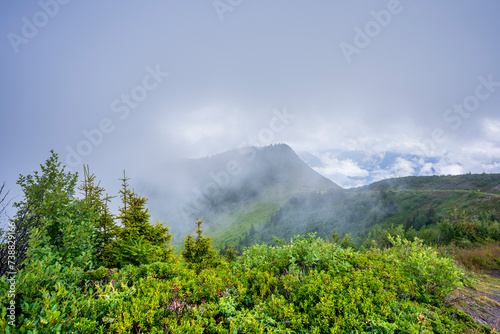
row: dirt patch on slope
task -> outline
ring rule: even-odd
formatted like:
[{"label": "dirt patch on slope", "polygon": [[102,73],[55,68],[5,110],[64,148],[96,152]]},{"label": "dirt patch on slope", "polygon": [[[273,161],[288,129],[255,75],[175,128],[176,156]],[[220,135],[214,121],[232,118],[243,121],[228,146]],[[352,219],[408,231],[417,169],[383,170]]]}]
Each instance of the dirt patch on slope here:
[{"label": "dirt patch on slope", "polygon": [[468,287],[460,290],[453,295],[454,303],[461,309],[472,317],[477,323],[485,325],[495,329],[496,333],[500,333],[500,270],[496,270],[479,276],[476,284],[474,288],[470,288]]}]

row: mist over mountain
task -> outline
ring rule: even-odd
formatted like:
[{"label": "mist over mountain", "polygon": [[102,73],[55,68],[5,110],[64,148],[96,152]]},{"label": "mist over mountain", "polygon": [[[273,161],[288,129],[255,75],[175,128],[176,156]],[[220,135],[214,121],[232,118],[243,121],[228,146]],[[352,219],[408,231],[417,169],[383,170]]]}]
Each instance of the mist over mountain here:
[{"label": "mist over mountain", "polygon": [[226,194],[228,200],[237,200],[240,195],[234,194],[232,190],[239,190],[248,196],[253,196],[267,188],[273,188],[275,195],[287,197],[291,193],[306,191],[318,191],[341,187],[313,170],[286,144],[280,144],[260,148],[252,147],[237,149],[213,156],[200,159],[189,160],[184,163],[184,168],[194,182],[196,188],[191,190],[197,195],[206,199]]},{"label": "mist over mountain", "polygon": [[267,218],[289,199],[304,193],[321,192],[342,188],[309,167],[286,143],[263,147],[244,147],[208,157],[185,160],[167,168],[164,180],[144,185],[144,190],[150,200],[153,216],[166,220],[177,238],[185,236],[187,232],[193,230],[195,217],[204,217],[209,228],[225,231],[225,226],[235,227],[242,219],[242,215],[255,223]]}]

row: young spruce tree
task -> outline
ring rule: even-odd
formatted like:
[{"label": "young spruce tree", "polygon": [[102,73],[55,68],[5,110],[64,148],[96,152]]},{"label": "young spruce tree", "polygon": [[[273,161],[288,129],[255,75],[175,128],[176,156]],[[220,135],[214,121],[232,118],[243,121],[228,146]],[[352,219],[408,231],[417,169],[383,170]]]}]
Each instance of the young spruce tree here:
[{"label": "young spruce tree", "polygon": [[95,240],[94,257],[96,261],[96,266],[104,265],[104,248],[108,245],[115,239],[118,232],[118,227],[114,220],[114,215],[110,212],[109,203],[113,197],[103,195],[105,189],[99,186],[101,182],[95,183],[95,174],[90,174],[88,165],[84,167],[84,179],[82,185],[78,188],[84,197],[84,200],[87,205],[88,209],[95,213],[99,217],[95,224],[94,229],[95,234],[94,236]]},{"label": "young spruce tree", "polygon": [[213,266],[217,257],[217,252],[212,249],[212,238],[203,235],[203,230],[201,226],[204,220],[205,219],[200,220],[199,218],[196,218],[196,223],[197,227],[195,231],[197,236],[195,240],[193,235],[189,233],[187,237],[185,237],[184,249],[181,254],[186,263],[188,268],[196,269],[198,271],[205,267],[209,267]]},{"label": "young spruce tree", "polygon": [[149,224],[150,215],[146,206],[147,198],[139,196],[129,189],[126,177],[124,173],[122,190],[120,192],[123,206],[119,209],[120,213],[117,217],[121,222],[122,227],[118,231],[117,238],[107,245],[105,249],[104,262],[107,267],[122,267],[129,264],[135,265],[148,264],[156,262],[174,262],[175,260],[173,247],[169,244],[172,239],[172,234],[168,234],[169,228],[158,222],[154,225]]}]

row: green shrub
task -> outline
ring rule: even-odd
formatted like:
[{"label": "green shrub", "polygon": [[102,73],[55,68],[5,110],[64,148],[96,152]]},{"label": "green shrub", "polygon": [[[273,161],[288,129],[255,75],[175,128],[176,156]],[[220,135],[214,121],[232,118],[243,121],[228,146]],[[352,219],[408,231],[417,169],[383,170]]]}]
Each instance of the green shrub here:
[{"label": "green shrub", "polygon": [[415,241],[411,242],[398,236],[397,238],[389,237],[389,239],[394,247],[384,250],[383,254],[388,261],[393,261],[398,267],[402,268],[408,281],[414,281],[416,284],[416,288],[411,297],[424,302],[430,302],[438,304],[457,287],[462,286],[462,281],[466,275],[456,267],[452,259],[448,257],[440,256],[434,248],[424,245],[422,240],[416,238]]},{"label": "green shrub", "polygon": [[4,275],[0,280],[0,300],[3,305],[2,310],[2,317],[4,321],[0,327],[4,333],[13,332],[27,333],[31,331],[35,333],[76,333],[74,322],[83,317],[87,316],[87,311],[93,291],[84,292],[78,284],[85,274],[81,268],[70,266],[63,266],[49,257],[45,258],[31,261],[27,266],[18,273],[16,281],[16,330],[8,325],[5,317],[6,313],[8,283]]}]

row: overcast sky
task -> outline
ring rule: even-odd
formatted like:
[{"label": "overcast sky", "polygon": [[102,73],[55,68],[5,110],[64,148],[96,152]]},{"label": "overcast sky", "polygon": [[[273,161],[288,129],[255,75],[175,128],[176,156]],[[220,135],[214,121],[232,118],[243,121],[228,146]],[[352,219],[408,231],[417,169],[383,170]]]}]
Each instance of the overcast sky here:
[{"label": "overcast sky", "polygon": [[[5,180],[13,195],[20,194],[15,184],[19,174],[29,174],[48,158],[50,149],[57,151],[63,163],[80,172],[82,164],[88,164],[106,188],[117,189],[123,168],[133,178],[140,180],[162,176],[158,171],[178,157],[199,157],[218,153],[240,146],[286,142],[298,153],[308,152],[320,159],[316,170],[345,187],[357,185],[353,180],[373,173],[375,179],[392,176],[500,172],[500,2],[496,0],[472,1],[319,1],[261,0],[179,1],[165,0],[129,1],[10,0],[0,3],[0,57],[2,69],[0,97],[0,182]],[[387,152],[401,154],[391,164],[369,169],[366,162],[381,160]],[[358,159],[344,152],[358,152]]]}]

